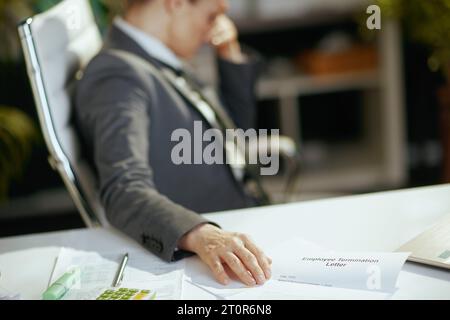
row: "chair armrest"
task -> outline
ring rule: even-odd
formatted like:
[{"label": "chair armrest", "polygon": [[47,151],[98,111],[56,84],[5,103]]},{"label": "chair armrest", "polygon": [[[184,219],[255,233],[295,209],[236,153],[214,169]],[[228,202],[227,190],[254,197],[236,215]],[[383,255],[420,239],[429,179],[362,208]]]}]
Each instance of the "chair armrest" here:
[{"label": "chair armrest", "polygon": [[255,139],[249,142],[247,157],[253,156],[255,160],[261,154],[266,155],[270,154],[272,156],[279,156],[280,162],[283,161],[285,165],[285,172],[283,175],[283,195],[282,203],[289,201],[290,197],[293,193],[298,180],[299,175],[301,171],[301,159],[298,146],[296,144],[293,139],[285,136],[279,136],[278,139],[271,139],[269,136],[268,139]]},{"label": "chair armrest", "polygon": [[287,160],[298,160],[299,152],[297,146],[294,141],[290,138],[286,136],[279,136],[278,139],[272,139],[269,137],[266,139],[257,139],[251,140],[248,146],[248,151],[247,156],[251,155],[256,158],[260,154],[264,154],[266,155],[270,152],[277,154],[281,157]]}]

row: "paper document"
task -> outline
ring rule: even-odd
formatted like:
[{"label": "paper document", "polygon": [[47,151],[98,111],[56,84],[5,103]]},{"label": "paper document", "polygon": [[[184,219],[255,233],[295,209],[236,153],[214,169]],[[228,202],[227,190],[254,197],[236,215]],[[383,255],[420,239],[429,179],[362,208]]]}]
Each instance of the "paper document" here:
[{"label": "paper document", "polygon": [[272,279],[262,286],[249,288],[237,281],[233,281],[230,285],[224,286],[216,282],[212,274],[204,264],[196,257],[189,259],[187,263],[187,278],[192,284],[205,290],[219,299],[340,299],[386,299],[395,291],[397,278],[402,267],[410,253],[333,252],[316,244],[300,238],[293,238],[268,249],[265,253],[273,259],[272,272]]},{"label": "paper document", "polygon": [[207,265],[203,262],[198,257],[194,256],[195,257],[188,258],[186,264],[186,281],[200,288],[216,297],[218,299],[224,299],[224,298],[241,292],[246,289],[246,286],[241,282],[231,279],[232,281],[226,287],[215,280],[215,279],[213,274]]},{"label": "paper document", "polygon": [[315,248],[300,239],[293,239],[290,244],[285,244],[277,246],[268,251],[273,252],[273,279],[281,281],[293,282],[331,287],[387,292],[391,292],[395,291],[397,278],[409,254],[410,253],[389,253],[367,252],[337,252],[331,251],[318,247]]},{"label": "paper document", "polygon": [[284,282],[275,280],[271,280],[263,286],[253,289],[243,291],[235,295],[227,297],[227,299],[238,300],[384,300],[390,298],[393,294],[382,292],[373,292],[371,291],[329,287],[303,284],[291,282]]},{"label": "paper document", "polygon": [[1,287],[0,288],[0,300],[21,300],[21,295],[17,293],[13,293]]},{"label": "paper document", "polygon": [[327,252],[328,253],[319,252],[297,253],[293,252],[291,256],[277,261],[274,267],[274,276],[277,280],[333,287],[348,288],[366,290],[390,292],[394,291],[396,287],[396,281],[399,273],[409,254],[407,253],[357,253],[343,252],[339,253]]},{"label": "paper document", "polygon": [[1,283],[2,277],[2,273],[0,269],[0,300],[21,300],[21,298],[20,294],[11,292],[5,288],[2,287]]},{"label": "paper document", "polygon": [[[66,248],[62,248],[56,262],[49,284],[55,281],[68,270],[74,267],[81,267],[81,278],[79,284],[67,293],[63,299],[79,300],[88,299],[93,299],[102,289],[111,287],[119,266],[123,253],[101,253],[80,251]],[[137,252],[129,251],[129,259],[121,285],[120,287],[140,289],[150,289],[157,292],[157,299],[171,300],[181,298],[184,269],[184,262],[182,261],[175,263],[167,263],[150,254],[144,254]]]}]

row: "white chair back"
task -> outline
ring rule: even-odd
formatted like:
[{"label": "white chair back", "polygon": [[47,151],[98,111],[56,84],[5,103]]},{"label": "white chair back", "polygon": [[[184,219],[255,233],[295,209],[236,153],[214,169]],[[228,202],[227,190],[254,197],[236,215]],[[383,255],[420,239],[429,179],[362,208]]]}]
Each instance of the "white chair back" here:
[{"label": "white chair back", "polygon": [[52,166],[60,175],[84,221],[88,227],[92,227],[107,224],[103,209],[99,201],[98,190],[95,177],[87,162],[83,159],[78,138],[72,122],[72,96],[75,82],[81,75],[82,70],[87,64],[101,49],[102,43],[101,37],[88,0],[65,0],[49,10],[34,17],[28,19],[19,26],[19,32],[26,63],[41,127],[49,153],[49,161]]}]

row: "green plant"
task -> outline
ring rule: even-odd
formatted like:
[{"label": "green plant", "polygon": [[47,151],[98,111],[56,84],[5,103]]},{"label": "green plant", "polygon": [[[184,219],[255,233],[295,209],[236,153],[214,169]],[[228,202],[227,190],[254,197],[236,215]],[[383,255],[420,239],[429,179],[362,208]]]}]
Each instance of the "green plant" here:
[{"label": "green plant", "polygon": [[32,11],[29,5],[29,1],[0,0],[0,43],[2,44],[0,47],[0,59],[4,61],[14,60],[20,55],[20,47],[17,35],[17,23],[23,18],[32,14]]},{"label": "green plant", "polygon": [[439,69],[449,73],[450,63],[450,0],[377,0],[377,4],[381,7],[382,16],[387,17],[397,18],[402,21],[407,33],[411,38],[428,46],[431,50],[429,61],[430,68],[435,71]]},{"label": "green plant", "polygon": [[5,199],[8,193],[10,184],[14,179],[18,179],[22,176],[24,166],[30,155],[33,146],[38,140],[40,136],[32,120],[27,115],[15,108],[3,106],[0,106],[0,201]]},{"label": "green plant", "polygon": [[[20,46],[17,31],[17,25],[20,21],[38,13],[42,12],[50,8],[62,0],[0,0],[0,44],[0,60],[7,61],[11,60],[16,61],[20,59]],[[105,30],[112,17],[119,13],[122,9],[124,1],[114,0],[90,0],[90,2],[98,24],[101,30]]]}]

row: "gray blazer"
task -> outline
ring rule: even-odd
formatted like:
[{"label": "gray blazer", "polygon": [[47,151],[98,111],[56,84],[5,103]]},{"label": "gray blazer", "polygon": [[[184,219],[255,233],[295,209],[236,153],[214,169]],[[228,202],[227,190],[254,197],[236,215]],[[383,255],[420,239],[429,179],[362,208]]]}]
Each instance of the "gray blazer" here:
[{"label": "gray blazer", "polygon": [[[119,29],[113,26],[106,39],[104,48],[89,64],[77,86],[75,100],[75,120],[83,139],[87,154],[96,172],[99,183],[101,200],[111,224],[138,241],[155,254],[168,261],[181,258],[176,251],[177,242],[186,233],[197,225],[207,222],[199,213],[236,209],[255,205],[256,201],[245,193],[241,184],[234,177],[228,165],[174,165],[171,160],[171,152],[176,142],[171,142],[171,134],[175,129],[184,128],[193,133],[194,121],[202,121],[205,130],[211,127],[189,102],[151,72],[152,67],[160,68],[164,64],[149,55],[135,42]],[[218,64],[220,79],[221,98],[229,114],[240,128],[252,127],[255,119],[254,96],[253,92],[256,75],[256,63],[238,65],[219,60]]]}]

